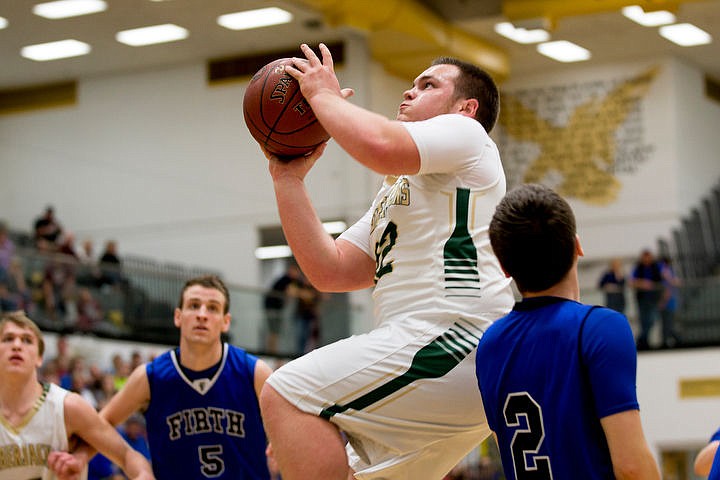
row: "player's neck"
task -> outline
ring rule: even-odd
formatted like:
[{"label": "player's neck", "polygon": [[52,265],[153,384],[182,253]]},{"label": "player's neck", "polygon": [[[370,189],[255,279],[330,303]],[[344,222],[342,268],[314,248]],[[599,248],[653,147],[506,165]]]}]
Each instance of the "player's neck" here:
[{"label": "player's neck", "polygon": [[528,298],[544,296],[550,296],[568,299],[570,300],[579,301],[580,296],[578,279],[577,275],[577,271],[574,267],[561,281],[548,289],[537,292],[523,292],[522,294],[524,298]]},{"label": "player's neck", "polygon": [[211,367],[219,362],[222,356],[223,347],[223,343],[219,341],[209,345],[203,344],[184,342],[181,341],[180,348],[180,362],[182,366],[195,371],[200,371]]},{"label": "player's neck", "polygon": [[0,413],[11,425],[16,426],[30,411],[35,405],[37,400],[43,392],[43,388],[34,375],[30,380],[25,379],[22,381],[11,381],[15,379],[3,378],[0,387]]}]

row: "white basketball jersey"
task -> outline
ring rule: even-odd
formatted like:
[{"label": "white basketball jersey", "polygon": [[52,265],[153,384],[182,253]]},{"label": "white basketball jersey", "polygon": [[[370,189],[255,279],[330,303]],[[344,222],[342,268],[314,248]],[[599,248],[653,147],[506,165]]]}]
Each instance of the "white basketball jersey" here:
[{"label": "white basketball jersey", "polygon": [[18,427],[13,427],[0,416],[0,480],[53,480],[57,477],[47,468],[47,455],[54,450],[68,450],[68,442],[64,414],[64,398],[69,392],[53,384],[45,384],[44,392],[38,399],[35,407]]},{"label": "white basketball jersey", "polygon": [[356,244],[376,260],[375,313],[379,322],[395,317],[421,319],[425,317],[430,323],[461,317],[480,325],[491,321],[508,312],[514,302],[509,281],[503,273],[489,243],[488,226],[497,204],[505,193],[505,177],[496,146],[478,122],[464,116],[452,114],[404,124],[415,140],[421,157],[421,169],[419,174],[386,179],[371,208],[360,221],[343,234],[342,238]]}]

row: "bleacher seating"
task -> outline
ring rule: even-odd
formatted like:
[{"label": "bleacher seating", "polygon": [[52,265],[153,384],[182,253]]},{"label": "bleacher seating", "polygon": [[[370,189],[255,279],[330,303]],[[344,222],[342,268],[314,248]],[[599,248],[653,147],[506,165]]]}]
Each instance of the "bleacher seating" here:
[{"label": "bleacher seating", "polygon": [[672,231],[669,239],[658,239],[658,250],[661,255],[666,255],[671,258],[683,283],[680,288],[680,296],[679,307],[675,317],[676,327],[681,335],[682,346],[720,345],[720,182],[681,221],[679,226]]}]

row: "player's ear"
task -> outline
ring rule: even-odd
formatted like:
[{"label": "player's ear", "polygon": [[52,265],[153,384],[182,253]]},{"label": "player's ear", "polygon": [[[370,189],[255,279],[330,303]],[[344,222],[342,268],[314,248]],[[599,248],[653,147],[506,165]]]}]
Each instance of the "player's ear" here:
[{"label": "player's ear", "polygon": [[225,332],[229,331],[231,320],[231,315],[232,314],[228,313],[223,316],[223,326],[222,331]]},{"label": "player's ear", "polygon": [[584,251],[581,244],[579,236],[576,233],[575,238],[576,252],[578,257],[583,257],[584,255]]},{"label": "player's ear", "polygon": [[180,328],[181,324],[181,318],[180,320],[181,314],[181,309],[179,308],[175,308],[174,313],[174,325],[178,328]]},{"label": "player's ear", "polygon": [[460,101],[459,112],[464,115],[473,118],[478,110],[479,106],[479,101],[474,98],[468,98]]}]

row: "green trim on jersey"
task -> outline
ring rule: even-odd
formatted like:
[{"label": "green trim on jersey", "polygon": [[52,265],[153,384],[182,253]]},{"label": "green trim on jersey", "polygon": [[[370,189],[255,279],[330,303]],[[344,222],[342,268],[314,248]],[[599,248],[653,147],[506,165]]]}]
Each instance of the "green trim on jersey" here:
[{"label": "green trim on jersey", "polygon": [[477,347],[482,330],[466,321],[462,320],[463,324],[457,322],[445,332],[423,347],[416,353],[408,370],[400,376],[393,379],[346,404],[336,404],[322,410],[319,416],[328,419],[334,415],[350,409],[357,410],[362,410],[370,405],[388,397],[417,380],[437,378],[444,376],[457,365]]},{"label": "green trim on jersey", "polygon": [[[466,188],[456,188],[455,227],[450,237],[445,244],[443,252],[445,270],[445,290],[480,290],[477,249],[468,229],[468,223],[470,196],[470,190]],[[455,292],[448,295],[477,296],[469,292]]]}]

